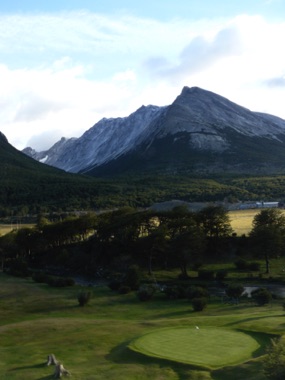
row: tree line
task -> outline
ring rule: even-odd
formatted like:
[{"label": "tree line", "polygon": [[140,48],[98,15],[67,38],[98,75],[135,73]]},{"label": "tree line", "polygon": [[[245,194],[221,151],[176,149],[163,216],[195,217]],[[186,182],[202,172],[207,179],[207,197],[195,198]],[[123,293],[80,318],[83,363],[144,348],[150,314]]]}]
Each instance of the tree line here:
[{"label": "tree line", "polygon": [[270,260],[283,254],[285,246],[285,217],[279,209],[263,209],[254,217],[252,230],[248,236],[237,236],[232,229],[227,211],[221,206],[209,206],[197,212],[189,211],[185,206],[179,206],[170,211],[159,212],[149,210],[141,211],[128,207],[100,214],[90,213],[79,216],[70,216],[62,220],[52,222],[42,215],[39,215],[35,228],[22,228],[0,237],[0,250],[1,268],[9,270],[24,267],[42,269],[60,268],[63,273],[77,273],[98,276],[111,272],[125,272],[129,266],[135,264],[152,274],[154,269],[168,269],[179,268],[181,278],[187,278],[189,269],[196,268],[207,262],[218,262],[227,261],[233,258],[253,258],[264,259],[266,272],[270,272]]}]

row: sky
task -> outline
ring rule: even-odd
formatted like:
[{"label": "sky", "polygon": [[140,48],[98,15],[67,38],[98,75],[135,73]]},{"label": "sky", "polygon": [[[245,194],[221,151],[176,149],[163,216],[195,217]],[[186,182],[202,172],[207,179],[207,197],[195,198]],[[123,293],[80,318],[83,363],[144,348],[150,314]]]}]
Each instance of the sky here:
[{"label": "sky", "polygon": [[18,150],[30,146],[38,151],[48,149],[62,137],[79,137],[101,119],[127,116],[141,106],[150,104],[164,106],[172,103],[185,86],[197,86],[216,93],[253,111],[270,113],[285,119],[285,0],[105,0],[0,0],[0,130]]}]

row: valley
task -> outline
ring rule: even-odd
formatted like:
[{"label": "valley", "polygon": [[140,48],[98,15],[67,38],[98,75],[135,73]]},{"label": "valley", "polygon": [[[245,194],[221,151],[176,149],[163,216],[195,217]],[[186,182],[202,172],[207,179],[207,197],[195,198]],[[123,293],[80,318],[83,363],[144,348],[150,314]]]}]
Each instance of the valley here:
[{"label": "valley", "polygon": [[[285,182],[285,121],[270,115],[252,112],[216,94],[197,88],[184,88],[175,101],[167,107],[143,106],[126,118],[103,119],[77,139],[62,139],[48,151],[36,152],[32,149],[20,152],[0,133],[0,217],[3,223],[0,227],[0,316],[1,348],[0,378],[12,380],[52,380],[54,368],[46,365],[47,355],[55,354],[75,380],[101,379],[228,380],[266,380],[270,371],[265,372],[272,338],[279,338],[282,345],[284,333],[284,305],[283,292],[276,294],[272,290],[284,287],[285,212],[282,208],[246,209],[258,202],[276,202],[283,208]],[[225,355],[218,343],[220,330],[227,347],[240,346],[246,337],[248,347]],[[198,354],[184,355],[199,329],[205,332],[202,345],[196,344]],[[185,329],[177,343],[171,341],[162,332],[172,335]],[[246,289],[252,289],[251,298],[244,293]],[[180,342],[184,343],[182,349],[175,347]]]}]

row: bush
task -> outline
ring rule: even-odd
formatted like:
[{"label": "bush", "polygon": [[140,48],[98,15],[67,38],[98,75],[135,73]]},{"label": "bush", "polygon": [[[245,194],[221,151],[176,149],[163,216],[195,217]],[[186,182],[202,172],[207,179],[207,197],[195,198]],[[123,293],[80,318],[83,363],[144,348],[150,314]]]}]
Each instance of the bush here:
[{"label": "bush", "polygon": [[73,278],[65,278],[65,286],[69,287],[70,286],[74,286],[75,284],[75,282]]},{"label": "bush", "polygon": [[236,299],[240,298],[244,291],[244,287],[242,285],[236,284],[230,284],[226,290],[225,291],[227,296],[231,298],[236,298]]},{"label": "bush", "polygon": [[79,306],[83,307],[84,306],[88,304],[92,297],[92,292],[90,291],[82,291],[78,294],[77,298],[79,303]]},{"label": "bush", "polygon": [[21,259],[14,259],[16,260],[12,260],[9,265],[8,272],[10,275],[18,277],[27,277],[30,275],[30,271],[29,271],[27,262]]},{"label": "bush", "polygon": [[194,311],[200,311],[204,310],[207,305],[207,298],[203,297],[198,297],[200,298],[193,298],[192,301],[192,306]]},{"label": "bush", "polygon": [[266,378],[272,380],[283,380],[285,371],[285,345],[284,340],[275,338],[271,340],[271,346],[267,348],[267,354],[263,360],[263,367]]},{"label": "bush", "polygon": [[[53,287],[64,287],[73,286],[75,285],[75,281],[71,278],[57,277],[53,276],[45,275],[45,280],[44,282]],[[44,278],[43,276],[42,279]]]},{"label": "bush", "polygon": [[241,270],[246,270],[248,269],[248,265],[247,261],[243,259],[240,259],[235,262],[236,269]]},{"label": "bush", "polygon": [[192,300],[196,298],[206,298],[210,295],[209,294],[207,289],[200,286],[191,286],[186,290],[187,298],[190,300]]},{"label": "bush", "polygon": [[64,287],[73,286],[75,285],[75,281],[71,278],[55,277],[53,282],[53,286],[56,287]]},{"label": "bush", "polygon": [[142,285],[138,290],[137,295],[140,301],[146,301],[150,300],[153,296],[155,294],[156,290],[155,286],[151,285]]},{"label": "bush", "polygon": [[123,281],[123,285],[125,285],[131,288],[131,290],[138,290],[140,283],[141,277],[141,273],[139,268],[137,265],[133,265],[128,268],[127,272]]},{"label": "bush", "polygon": [[206,280],[209,281],[214,280],[215,276],[215,272],[210,270],[199,270],[198,273],[198,278],[202,280]]},{"label": "bush", "polygon": [[219,270],[218,272],[217,270],[216,276],[216,280],[218,281],[222,281],[227,277],[228,273],[228,271],[224,270]]},{"label": "bush", "polygon": [[198,271],[203,265],[203,263],[199,262],[197,262],[193,264],[192,269],[194,271]]},{"label": "bush", "polygon": [[47,274],[40,272],[39,273],[35,273],[32,275],[32,279],[34,282],[41,283],[47,283],[48,279],[49,276]]},{"label": "bush", "polygon": [[118,290],[120,294],[126,294],[130,293],[132,289],[128,286],[126,285],[121,285],[119,289]]},{"label": "bush", "polygon": [[256,262],[251,262],[250,264],[249,262],[248,269],[251,271],[260,271],[260,263]]},{"label": "bush", "polygon": [[271,294],[267,289],[263,288],[259,288],[259,289],[254,290],[251,294],[252,299],[260,306],[262,306],[269,303],[272,299],[272,295]]},{"label": "bush", "polygon": [[118,291],[119,289],[122,285],[122,281],[118,280],[112,280],[108,285],[109,288],[114,291]]},{"label": "bush", "polygon": [[164,292],[167,298],[170,299],[181,299],[186,297],[186,292],[184,287],[182,286],[176,285],[172,285],[174,286],[167,286],[164,290]]}]

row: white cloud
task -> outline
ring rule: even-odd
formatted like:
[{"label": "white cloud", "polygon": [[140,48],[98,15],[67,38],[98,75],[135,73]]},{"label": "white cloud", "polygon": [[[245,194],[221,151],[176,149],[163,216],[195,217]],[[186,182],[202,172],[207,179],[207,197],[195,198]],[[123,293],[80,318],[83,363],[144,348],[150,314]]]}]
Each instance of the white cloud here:
[{"label": "white cloud", "polygon": [[169,78],[171,80],[184,79],[186,75],[194,74],[205,70],[224,57],[237,56],[241,53],[241,42],[239,36],[239,30],[235,27],[229,27],[219,31],[213,39],[206,39],[204,35],[199,35],[192,39],[190,43],[185,46],[181,52],[179,58],[179,63],[174,65],[167,61],[167,59],[163,57],[152,58],[146,63],[152,73],[159,77]]},{"label": "white cloud", "polygon": [[0,15],[0,104],[0,129],[13,145],[21,149],[29,144],[38,149],[45,149],[58,140],[59,135],[67,137],[79,136],[101,118],[125,116],[144,104],[166,105],[171,103],[180,92],[183,86],[198,86],[218,93],[250,109],[272,113],[285,118],[283,102],[284,94],[285,52],[283,48],[283,37],[285,33],[285,23],[270,23],[261,17],[244,15],[228,20],[204,20],[196,21],[175,19],[168,22],[161,22],[127,16],[106,16],[84,12],[72,13],[6,16]]}]

